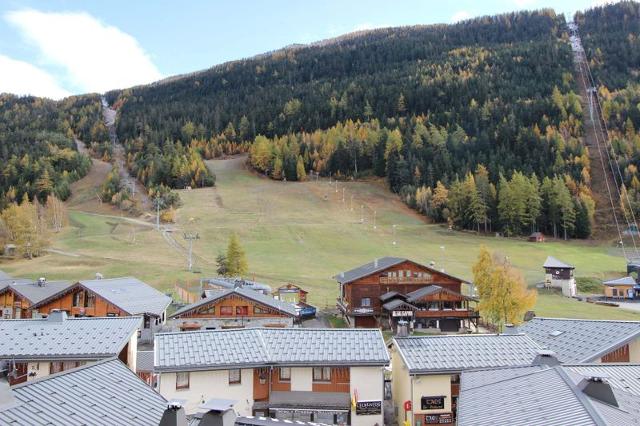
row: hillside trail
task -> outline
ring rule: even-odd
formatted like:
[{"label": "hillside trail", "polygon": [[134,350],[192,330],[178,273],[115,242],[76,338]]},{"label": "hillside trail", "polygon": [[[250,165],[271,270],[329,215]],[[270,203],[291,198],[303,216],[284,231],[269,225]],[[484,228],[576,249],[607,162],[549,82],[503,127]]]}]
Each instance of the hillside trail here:
[{"label": "hillside trail", "polygon": [[119,143],[116,132],[115,119],[116,121],[116,111],[110,107],[104,98],[102,99],[103,113],[103,118],[109,132],[110,138],[113,145],[113,159],[114,165],[118,167],[121,180],[129,189],[134,200],[138,202],[139,208],[144,212],[149,212],[153,210],[154,204],[149,197],[146,189],[138,180],[130,174],[125,162],[126,154],[123,145]]},{"label": "hillside trail", "polygon": [[577,33],[577,27],[569,27],[573,34],[570,38],[574,56],[574,77],[577,84],[583,113],[584,142],[588,149],[590,161],[591,190],[595,202],[594,227],[592,231],[593,237],[600,240],[620,240],[619,232],[623,232],[627,228],[625,219],[620,206],[620,200],[617,185],[612,172],[606,150],[607,135],[602,128],[602,119],[599,108],[593,107],[593,111],[590,110],[590,103],[595,106],[595,101],[590,101],[589,91],[592,86],[589,77],[589,72],[587,68],[587,59],[579,37]]}]

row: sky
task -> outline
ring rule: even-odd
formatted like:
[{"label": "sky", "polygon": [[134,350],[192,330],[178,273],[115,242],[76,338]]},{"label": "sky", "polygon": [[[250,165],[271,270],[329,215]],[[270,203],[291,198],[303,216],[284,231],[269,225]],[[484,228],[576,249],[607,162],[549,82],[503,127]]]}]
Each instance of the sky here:
[{"label": "sky", "polygon": [[603,3],[607,0],[474,0],[441,1],[427,0],[298,0],[216,0],[109,0],[0,0],[0,91],[24,95],[28,94],[58,99],[74,94],[105,91],[153,82],[169,76],[201,70],[230,60],[241,59],[296,43],[307,43],[334,37],[350,32],[381,27],[455,22],[474,17],[526,9],[553,8],[569,17],[577,10],[583,10]]}]

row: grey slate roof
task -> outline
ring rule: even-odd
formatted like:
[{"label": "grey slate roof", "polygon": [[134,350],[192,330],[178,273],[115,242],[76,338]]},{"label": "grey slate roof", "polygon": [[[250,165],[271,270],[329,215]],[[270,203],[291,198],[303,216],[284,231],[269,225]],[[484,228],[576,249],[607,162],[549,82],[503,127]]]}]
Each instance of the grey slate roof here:
[{"label": "grey slate roof", "polygon": [[383,257],[358,267],[341,273],[333,277],[341,284],[347,283],[388,268],[406,261],[408,259],[395,257]]},{"label": "grey slate roof", "polygon": [[390,311],[395,309],[401,306],[406,306],[411,309],[413,310],[417,310],[417,307],[416,307],[409,303],[401,299],[395,299],[391,301],[386,303],[381,306],[386,310]]},{"label": "grey slate roof", "polygon": [[250,289],[239,287],[231,289],[215,291],[208,290],[207,293],[208,297],[186,306],[178,310],[171,315],[170,318],[174,318],[179,316],[194,309],[212,302],[234,294],[254,301],[270,307],[290,316],[296,316],[296,309],[294,304],[278,300],[272,297]]},{"label": "grey slate roof", "polygon": [[595,375],[607,377],[607,381],[613,386],[617,388],[621,389],[640,397],[640,364],[636,364],[600,363],[597,364],[563,364],[564,369],[583,376]]},{"label": "grey slate roof", "polygon": [[67,281],[47,281],[45,285],[43,286],[38,285],[38,283],[31,280],[23,279],[16,279],[6,285],[5,287],[9,287],[17,293],[29,300],[32,304],[36,304],[49,297],[72,286],[72,283]]},{"label": "grey slate roof", "polygon": [[147,284],[133,277],[124,277],[120,278],[91,280],[83,280],[78,282],[83,286],[89,289],[131,315],[137,315],[146,313],[161,316],[171,302],[171,298]]},{"label": "grey slate roof", "polygon": [[563,319],[536,317],[514,329],[519,333],[525,333],[543,347],[554,351],[559,361],[566,363],[581,363],[594,361],[609,352],[639,337],[640,333],[640,321],[591,320],[581,319]]},{"label": "grey slate roof", "polygon": [[447,288],[436,285],[429,285],[416,290],[411,292],[406,295],[406,300],[410,302],[414,302],[428,295],[435,294],[435,293],[444,292],[456,295],[464,298],[470,300],[477,300],[454,291]]},{"label": "grey slate roof", "polygon": [[387,350],[380,330],[375,329],[254,328],[233,330],[209,330],[189,332],[159,333],[155,334],[155,371],[206,370],[269,365],[386,365],[389,361]]},{"label": "grey slate roof", "polygon": [[485,385],[525,375],[548,368],[546,365],[523,365],[521,366],[512,366],[493,368],[470,370],[466,370],[462,372],[460,384],[460,389],[463,390],[474,388]]},{"label": "grey slate roof", "polygon": [[154,350],[141,351],[137,351],[136,372],[152,372],[153,370],[154,354]]},{"label": "grey slate roof", "polygon": [[[391,257],[382,257],[353,269],[341,273],[333,277],[340,283],[344,284],[367,276],[386,269],[406,261],[418,264],[417,263],[405,258]],[[468,283],[468,281],[438,271],[438,274],[450,277],[465,283]],[[422,265],[420,265],[428,269],[432,269]]]},{"label": "grey slate roof", "polygon": [[574,266],[567,264],[552,256],[548,256],[544,264],[543,263],[543,268],[550,268],[569,269],[574,269]]},{"label": "grey slate roof", "polygon": [[636,282],[634,278],[630,276],[626,277],[620,278],[612,280],[605,281],[604,280],[603,285],[613,286],[618,285],[628,285],[632,286],[636,285]]},{"label": "grey slate roof", "polygon": [[60,321],[54,321],[51,314],[49,318],[41,319],[0,320],[0,358],[49,360],[54,359],[96,359],[117,356],[132,336],[142,325],[142,319],[138,317],[120,317],[70,318]]},{"label": "grey slate roof", "polygon": [[[606,379],[611,385],[619,407],[608,405],[585,394],[578,385],[588,374],[584,375],[575,373],[565,366],[558,366],[524,373],[518,369],[511,377],[503,371],[492,380],[476,380],[477,386],[471,387],[467,385],[461,389],[458,407],[458,426],[507,424],[518,426],[541,424],[552,426],[570,425],[623,425],[640,423],[640,396],[629,392]],[[477,372],[464,372],[461,380],[469,382],[469,377],[478,374]],[[621,371],[618,375],[626,374]]]},{"label": "grey slate roof", "polygon": [[19,406],[2,411],[0,408],[0,425],[12,426],[23,425],[37,426],[42,425],[62,425],[79,426],[83,425],[110,426],[116,425],[127,426],[145,426],[158,424],[166,407],[166,400],[146,384],[117,359],[109,359],[18,385],[11,388]]},{"label": "grey slate roof", "polygon": [[411,374],[427,374],[442,371],[458,371],[478,368],[523,365],[530,365],[537,355],[540,347],[526,335],[499,335],[479,334],[477,335],[458,335],[397,337],[393,339],[393,343],[399,352]]}]

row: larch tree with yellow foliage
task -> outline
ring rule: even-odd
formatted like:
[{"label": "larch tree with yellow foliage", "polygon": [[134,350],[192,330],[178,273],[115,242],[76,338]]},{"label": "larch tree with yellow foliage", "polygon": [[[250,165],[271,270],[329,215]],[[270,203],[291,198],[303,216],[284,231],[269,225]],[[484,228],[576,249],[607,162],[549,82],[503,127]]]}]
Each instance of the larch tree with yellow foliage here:
[{"label": "larch tree with yellow foliage", "polygon": [[474,277],[474,283],[477,289],[479,301],[478,307],[481,314],[486,319],[497,326],[500,333],[506,323],[518,324],[522,322],[525,312],[532,309],[536,302],[537,292],[528,288],[520,271],[513,268],[506,262],[497,261],[486,247],[482,246],[477,260],[472,269]]}]

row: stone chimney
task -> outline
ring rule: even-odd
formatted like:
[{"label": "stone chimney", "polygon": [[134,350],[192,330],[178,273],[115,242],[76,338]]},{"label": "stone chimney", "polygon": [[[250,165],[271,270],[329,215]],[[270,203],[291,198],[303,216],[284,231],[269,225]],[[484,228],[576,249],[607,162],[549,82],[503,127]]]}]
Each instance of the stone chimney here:
[{"label": "stone chimney", "polygon": [[396,336],[399,337],[406,337],[409,335],[408,328],[408,322],[404,320],[399,320],[397,323],[397,327]]},{"label": "stone chimney", "polygon": [[614,393],[610,385],[606,380],[607,376],[603,376],[592,375],[583,379],[578,383],[578,387],[583,393],[592,398],[611,406],[618,407],[618,403]]},{"label": "stone chimney", "polygon": [[63,322],[67,320],[67,312],[56,309],[53,309],[55,310],[51,310],[48,316],[47,320],[50,322]]},{"label": "stone chimney", "polygon": [[221,399],[211,399],[198,407],[201,409],[206,409],[207,411],[203,413],[198,426],[234,426],[236,421],[237,416],[233,408],[233,407],[238,401]]},{"label": "stone chimney", "polygon": [[160,421],[159,426],[187,426],[188,424],[186,415],[183,406],[186,400],[181,400],[175,399],[168,402],[167,406]]},{"label": "stone chimney", "polygon": [[561,364],[557,358],[555,352],[550,350],[546,350],[542,349],[543,350],[538,350],[538,353],[534,359],[531,365],[544,365],[550,367],[554,367]]}]

